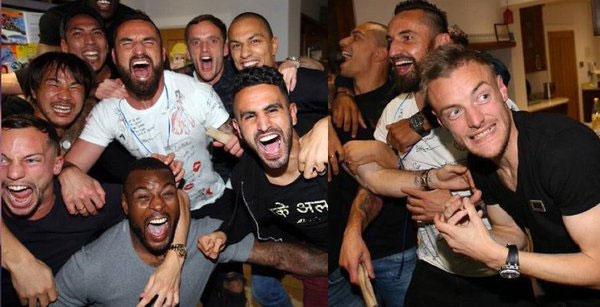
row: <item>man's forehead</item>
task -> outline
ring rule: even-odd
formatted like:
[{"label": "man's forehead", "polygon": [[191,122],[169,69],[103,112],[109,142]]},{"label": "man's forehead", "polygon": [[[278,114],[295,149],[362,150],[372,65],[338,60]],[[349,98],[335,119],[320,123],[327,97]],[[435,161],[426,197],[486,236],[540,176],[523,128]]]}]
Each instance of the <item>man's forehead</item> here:
[{"label": "man's forehead", "polygon": [[174,178],[169,170],[163,169],[157,169],[155,170],[133,170],[129,175],[128,185],[132,192],[138,189],[153,189],[165,187],[170,185],[175,186]]},{"label": "man's forehead", "polygon": [[245,17],[235,22],[230,26],[230,30],[229,32],[230,36],[234,33],[240,35],[242,31],[244,35],[261,35],[267,37],[268,35],[268,31],[266,27],[263,22],[256,18],[250,17]]},{"label": "man's forehead", "polygon": [[397,14],[393,17],[388,26],[388,32],[390,35],[395,34],[399,32],[412,30],[413,31],[425,27],[428,29],[427,17],[424,11],[416,9],[414,10],[404,11]]},{"label": "man's forehead", "polygon": [[139,33],[142,32],[151,32],[153,37],[159,37],[157,30],[150,22],[143,20],[136,19],[134,20],[130,20],[125,22],[121,24],[117,30],[116,39],[121,39],[142,34],[147,35],[147,33]]},{"label": "man's forehead", "polygon": [[66,67],[47,66],[44,70],[42,80],[55,79],[61,81],[74,80],[72,72]]},{"label": "man's forehead", "polygon": [[67,30],[71,30],[73,28],[82,26],[82,24],[93,24],[93,27],[102,29],[104,31],[99,22],[94,18],[88,15],[84,14],[80,14],[75,16],[70,19],[67,25]]},{"label": "man's forehead", "polygon": [[[28,151],[26,155],[45,152],[49,140],[48,135],[32,127],[27,128],[13,129],[2,129],[1,134],[1,138],[2,140],[0,144],[3,149],[2,154],[9,156],[11,155],[10,150],[14,148],[24,148]],[[8,148],[9,152],[5,152]]]}]

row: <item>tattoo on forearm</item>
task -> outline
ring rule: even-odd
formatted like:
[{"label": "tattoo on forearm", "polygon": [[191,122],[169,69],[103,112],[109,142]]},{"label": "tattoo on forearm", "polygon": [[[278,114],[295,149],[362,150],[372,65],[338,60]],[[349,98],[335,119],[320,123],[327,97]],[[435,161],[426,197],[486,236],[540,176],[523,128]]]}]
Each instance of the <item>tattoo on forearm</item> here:
[{"label": "tattoo on forearm", "polygon": [[272,266],[278,269],[306,276],[326,276],[328,269],[327,253],[305,244],[280,243],[272,242],[260,242],[256,241],[250,255],[249,262],[264,265]]},{"label": "tattoo on forearm", "polygon": [[368,224],[379,215],[381,208],[382,203],[380,198],[370,193],[368,193],[362,200],[358,205],[358,209],[365,218],[366,220],[366,224]]}]

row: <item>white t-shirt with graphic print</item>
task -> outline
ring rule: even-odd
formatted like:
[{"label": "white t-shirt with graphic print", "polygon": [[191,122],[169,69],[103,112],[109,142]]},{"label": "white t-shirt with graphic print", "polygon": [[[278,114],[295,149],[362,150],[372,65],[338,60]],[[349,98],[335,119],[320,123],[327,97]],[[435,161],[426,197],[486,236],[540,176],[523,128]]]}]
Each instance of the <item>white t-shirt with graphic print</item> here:
[{"label": "white t-shirt with graphic print", "polygon": [[227,121],[229,116],[219,97],[209,84],[202,83],[189,76],[164,70],[164,79],[165,87],[157,102],[146,110],[137,110],[130,106],[125,99],[105,99],[98,103],[91,112],[80,138],[91,143],[105,147],[115,138],[136,158],[147,157],[154,153],[163,154],[175,153],[175,158],[183,162],[185,184],[183,188],[190,196],[190,209],[194,210],[213,202],[222,195],[225,187],[222,179],[213,169],[208,149],[211,139],[206,134],[206,129],[210,127],[217,129]]},{"label": "white t-shirt with graphic print", "polygon": [[[465,164],[468,152],[456,144],[450,132],[442,127],[434,129],[413,146],[407,153],[400,153],[400,165],[407,170],[424,170],[441,167],[446,164]],[[437,230],[433,224],[420,226],[417,233],[418,239],[418,245],[417,254],[419,259],[450,273],[466,276],[477,277],[493,275],[497,273],[491,270],[485,265],[465,256],[454,253]],[[410,117],[419,111],[413,93],[403,93],[391,101],[383,111],[374,133],[374,138],[385,143],[388,131],[385,126]],[[490,225],[485,218],[485,225]]]}]

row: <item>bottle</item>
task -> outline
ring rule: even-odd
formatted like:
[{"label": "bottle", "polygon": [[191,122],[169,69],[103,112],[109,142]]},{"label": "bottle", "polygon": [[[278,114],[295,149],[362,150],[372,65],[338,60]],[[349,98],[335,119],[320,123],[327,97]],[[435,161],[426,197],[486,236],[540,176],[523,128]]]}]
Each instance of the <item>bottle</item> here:
[{"label": "bottle", "polygon": [[591,124],[592,129],[598,133],[599,131],[600,133],[600,98],[596,97],[594,100],[592,116],[592,126]]}]

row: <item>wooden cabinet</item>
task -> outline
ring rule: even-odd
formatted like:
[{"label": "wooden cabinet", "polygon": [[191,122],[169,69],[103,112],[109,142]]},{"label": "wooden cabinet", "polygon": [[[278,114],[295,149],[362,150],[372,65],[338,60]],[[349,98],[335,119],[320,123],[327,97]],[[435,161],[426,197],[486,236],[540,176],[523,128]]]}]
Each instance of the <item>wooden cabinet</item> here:
[{"label": "wooden cabinet", "polygon": [[593,101],[596,97],[600,98],[600,88],[596,88],[598,89],[589,89],[583,90],[583,105],[584,121],[587,122],[591,122],[591,115],[593,108]]},{"label": "wooden cabinet", "polygon": [[542,5],[537,5],[520,9],[521,30],[525,69],[526,73],[528,73],[547,70],[545,43],[545,36],[542,9]]}]

